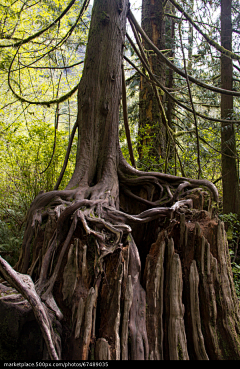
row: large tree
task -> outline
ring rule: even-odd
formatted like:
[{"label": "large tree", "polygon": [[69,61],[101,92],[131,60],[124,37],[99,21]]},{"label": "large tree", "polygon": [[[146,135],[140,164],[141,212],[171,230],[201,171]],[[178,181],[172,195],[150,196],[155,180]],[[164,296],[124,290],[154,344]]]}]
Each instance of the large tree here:
[{"label": "large tree", "polygon": [[[148,81],[142,75],[140,81],[139,106],[139,116],[138,137],[139,141],[138,145],[139,163],[144,169],[149,169],[153,167],[158,168],[163,167],[160,161],[165,159],[165,171],[167,167],[168,158],[174,146],[172,137],[169,133],[169,130],[172,125],[172,109],[173,105],[171,99],[167,99],[166,95],[159,93],[155,86]],[[168,56],[172,57],[174,52],[174,19],[166,17],[165,12],[170,13],[172,5],[163,1],[158,1],[142,0],[142,20],[141,24],[142,28],[157,48],[161,50],[168,49]],[[143,45],[146,52],[146,61],[152,73],[157,76],[159,81],[168,88],[173,88],[173,76],[172,69],[166,67],[164,61],[158,58],[156,54],[152,52],[151,48],[147,42],[143,39]],[[159,98],[161,101],[161,108],[159,105]],[[166,112],[162,111],[163,105]],[[149,69],[144,68],[145,71]]]},{"label": "large tree", "polygon": [[[240,358],[240,327],[238,303],[233,284],[225,232],[222,224],[210,213],[210,197],[217,201],[218,194],[214,185],[205,180],[195,180],[158,173],[138,171],[127,164],[121,153],[118,140],[119,107],[122,88],[122,66],[127,16],[137,25],[129,9],[129,0],[95,0],[93,10],[83,74],[78,90],[78,116],[76,126],[79,132],[79,137],[75,171],[66,189],[39,194],[30,206],[20,258],[14,269],[0,256],[0,270],[5,280],[1,285],[0,311],[5,317],[0,326],[1,333],[0,344],[2,358],[67,359],[210,359]],[[201,186],[209,190],[211,196],[200,190]]]},{"label": "large tree", "polygon": [[[237,161],[235,134],[234,124],[230,123],[222,123],[221,128],[221,139],[222,161],[222,172],[223,194],[223,213],[229,213],[231,212],[239,214],[240,210],[239,187],[239,181],[237,167],[236,165]],[[232,0],[221,0],[221,45],[226,49],[232,51]],[[233,66],[232,59],[222,54],[221,59],[221,86],[223,89],[232,90],[233,86]],[[221,118],[231,120],[233,116],[233,96],[221,94]]]},{"label": "large tree", "polygon": [[[167,132],[164,120],[161,115],[161,111],[159,110],[158,99],[156,95],[156,91],[153,87],[150,82],[143,77],[141,77],[139,102],[139,124],[138,135],[140,141],[138,147],[139,159],[141,163],[145,157],[147,157],[148,167],[152,167],[148,159],[152,156],[153,163],[158,164],[159,158],[163,158],[166,156],[167,144]],[[164,1],[158,1],[142,0],[142,28],[155,45],[161,50],[165,49],[165,24]],[[161,83],[165,85],[166,76],[165,65],[158,57],[149,50],[148,44],[144,41],[144,46],[148,54],[148,59],[149,66],[154,74],[160,79]]]}]

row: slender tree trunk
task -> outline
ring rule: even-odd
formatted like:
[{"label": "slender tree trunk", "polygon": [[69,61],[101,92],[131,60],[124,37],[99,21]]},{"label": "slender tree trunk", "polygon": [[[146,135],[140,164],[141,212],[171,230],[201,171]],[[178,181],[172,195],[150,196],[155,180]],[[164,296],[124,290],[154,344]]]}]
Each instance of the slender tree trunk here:
[{"label": "slender tree trunk", "polygon": [[[139,120],[139,126],[138,135],[140,139],[138,150],[140,163],[144,158],[144,154],[148,162],[152,156],[153,163],[157,164],[159,157],[165,158],[167,147],[167,135],[166,128],[163,123],[156,96],[151,84],[141,77],[140,89]],[[165,49],[165,21],[163,5],[164,1],[158,1],[142,0],[142,27],[149,37],[160,50]],[[148,60],[154,74],[160,77],[161,82],[164,86],[165,82],[165,65],[152,53],[148,53]],[[148,45],[144,42],[145,49],[148,50]]]},{"label": "slender tree trunk", "polygon": [[[236,165],[236,153],[235,132],[233,124],[226,124],[222,123],[221,128],[221,139],[222,161],[222,172],[223,194],[223,209],[224,213],[229,213],[231,212],[239,214],[240,209],[239,194],[239,182]],[[231,12],[232,0],[221,0],[221,45],[228,50],[232,50],[232,31]],[[224,89],[232,90],[233,77],[232,64],[232,60],[222,54],[221,59],[221,87]],[[233,96],[221,95],[221,119],[232,119],[233,109]]]}]

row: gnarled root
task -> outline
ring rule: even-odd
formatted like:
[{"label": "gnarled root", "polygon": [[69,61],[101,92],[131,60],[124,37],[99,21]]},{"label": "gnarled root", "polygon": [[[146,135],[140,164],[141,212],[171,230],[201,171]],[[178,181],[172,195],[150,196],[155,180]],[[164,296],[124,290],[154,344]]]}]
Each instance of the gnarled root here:
[{"label": "gnarled root", "polygon": [[[152,202],[152,199],[147,203],[153,207],[161,205],[170,205],[179,200],[181,196],[181,192],[188,187],[189,189],[193,188],[204,187],[208,189],[213,197],[214,201],[218,202],[218,191],[214,184],[206,180],[201,180],[191,179],[183,177],[179,177],[163,173],[155,172],[146,172],[140,171],[132,167],[128,164],[120,151],[120,164],[118,169],[118,173],[120,182],[124,188],[125,193],[137,200],[142,202],[142,199],[131,193],[131,188],[141,185],[141,186],[148,185],[157,186],[160,190],[157,201]],[[148,195],[149,197],[149,190]]]},{"label": "gnarled root", "polygon": [[[146,292],[143,286],[140,257],[132,235],[132,228],[161,218],[170,220],[188,210],[190,213],[193,206],[192,191],[202,183],[171,176],[171,180],[158,174],[130,171],[125,166],[124,173],[120,171],[120,197],[125,196],[141,204],[141,212],[126,212],[126,202],[122,207],[118,206],[118,188],[108,183],[99,183],[95,186],[72,190],[58,191],[38,195],[29,211],[21,256],[16,268],[24,274],[17,273],[1,259],[1,271],[7,281],[29,301],[41,328],[49,354],[50,359],[68,358],[75,359],[89,359],[89,352],[95,351],[95,359],[136,359],[163,358],[168,355],[164,354],[164,331],[168,331],[169,345],[174,348],[168,358],[188,358],[184,321],[184,307],[182,301],[181,262],[177,254],[167,256],[166,272],[163,267],[165,246],[159,256],[154,288],[159,288],[158,296],[163,296],[164,273],[169,273],[169,290],[172,298],[165,313],[168,323],[167,328],[159,318],[164,310],[164,302],[157,297],[154,305],[159,317],[150,309],[146,313],[146,304],[156,297],[148,295],[153,288],[148,289],[152,282],[150,275],[145,280]],[[64,354],[61,354],[61,345],[52,328],[51,314],[54,314],[56,320],[62,322],[64,329]],[[196,291],[198,282],[193,264],[191,268],[191,290]],[[197,317],[193,323],[196,333],[195,342],[201,340],[199,320]],[[203,344],[197,349],[200,357],[206,357]],[[205,186],[217,196],[215,189],[204,182]],[[151,338],[151,334],[155,334],[155,343]],[[144,276],[149,265],[147,260]],[[33,278],[34,284],[26,272]],[[32,258],[30,250],[32,244]]]},{"label": "gnarled root", "polygon": [[36,292],[33,282],[30,276],[17,273],[5,260],[0,257],[0,270],[5,279],[29,302],[33,310],[36,319],[41,329],[49,355],[52,360],[57,360],[61,358],[61,349],[59,345],[59,342],[53,331],[52,327],[52,323],[46,307],[42,302],[40,298]]}]

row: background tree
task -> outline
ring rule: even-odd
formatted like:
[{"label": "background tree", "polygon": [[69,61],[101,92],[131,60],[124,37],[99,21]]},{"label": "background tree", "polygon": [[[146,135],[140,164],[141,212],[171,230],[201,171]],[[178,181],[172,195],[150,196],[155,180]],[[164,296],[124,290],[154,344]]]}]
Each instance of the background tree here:
[{"label": "background tree", "polygon": [[[139,101],[139,124],[138,135],[139,139],[138,152],[140,162],[144,169],[150,169],[151,166],[159,167],[161,160],[166,158],[168,143],[170,144],[171,140],[167,131],[166,123],[166,119],[160,109],[158,99],[160,97],[162,101],[164,96],[155,96],[158,92],[145,78],[141,77]],[[168,29],[167,29],[165,12],[166,2],[162,1],[156,1],[142,0],[142,28],[154,44],[161,50],[166,49],[166,32],[167,30],[168,47],[171,48],[172,27],[168,25]],[[171,88],[171,72],[169,75],[169,81],[166,80],[166,70],[165,63],[160,60],[149,48],[149,46],[143,39],[143,44],[147,52],[147,59],[150,67],[153,74],[157,75],[161,83],[165,85],[166,84]],[[168,116],[171,117],[170,106],[169,104],[168,109],[169,113]],[[148,164],[144,163],[144,157],[147,157]],[[152,164],[150,163],[149,158],[151,158]]]},{"label": "background tree", "polygon": [[[227,214],[231,212],[239,214],[240,209],[239,194],[239,177],[236,164],[236,151],[235,132],[234,125],[232,124],[223,123],[221,127],[221,138],[222,160],[222,172],[223,194],[223,212]],[[221,45],[226,49],[232,51],[232,21],[231,16],[232,2],[228,0],[221,0]],[[233,67],[231,58],[221,54],[221,85],[222,89],[233,90]],[[233,116],[233,96],[221,94],[221,118],[231,120]]]}]

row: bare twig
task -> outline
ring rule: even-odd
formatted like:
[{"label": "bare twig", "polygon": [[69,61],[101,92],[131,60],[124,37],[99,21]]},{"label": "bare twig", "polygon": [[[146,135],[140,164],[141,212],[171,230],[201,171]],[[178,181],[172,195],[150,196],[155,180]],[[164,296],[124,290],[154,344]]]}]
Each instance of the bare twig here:
[{"label": "bare twig", "polygon": [[[76,0],[71,0],[69,4],[65,9],[60,15],[59,17],[55,19],[52,23],[43,29],[37,32],[33,35],[32,35],[27,38],[13,44],[4,45],[0,45],[0,48],[17,47],[19,47],[27,43],[40,36],[52,27],[56,25],[70,9],[74,4]],[[83,5],[82,8],[84,10],[86,9],[88,5],[90,0],[85,0]]]},{"label": "bare twig", "polygon": [[[163,90],[170,99],[171,99],[177,104],[181,107],[190,112],[193,113],[192,109],[188,106],[184,104],[177,99],[170,93],[169,93],[168,89],[159,82],[157,78],[153,75],[153,82]],[[207,120],[215,122],[229,123],[240,124],[240,120],[229,120],[217,118],[213,118],[202,114],[196,111],[195,110],[196,115],[206,120]],[[134,69],[147,80],[150,82],[152,81],[142,72],[139,69],[136,65],[125,56],[124,57],[124,58],[129,64],[133,66]]]},{"label": "bare twig", "polygon": [[[128,16],[129,19],[131,19],[138,32],[140,33],[145,40],[151,47],[154,52],[172,69],[177,73],[183,77],[186,78],[185,72],[180,69],[174,64],[170,61],[168,59],[154,44],[139,25],[131,11],[129,11]],[[209,85],[189,75],[188,77],[190,81],[202,87],[212,91],[215,92],[228,95],[235,96],[240,96],[240,92],[222,89],[215,86]]]}]

